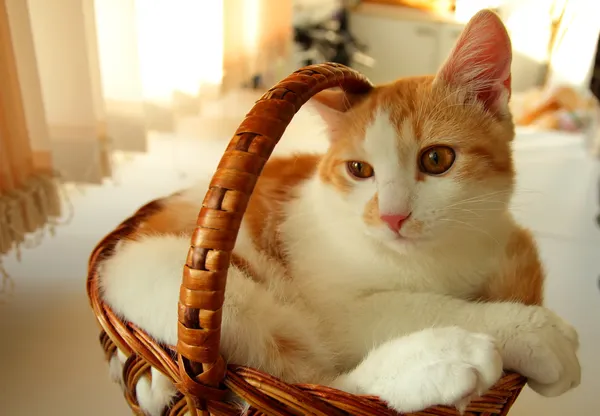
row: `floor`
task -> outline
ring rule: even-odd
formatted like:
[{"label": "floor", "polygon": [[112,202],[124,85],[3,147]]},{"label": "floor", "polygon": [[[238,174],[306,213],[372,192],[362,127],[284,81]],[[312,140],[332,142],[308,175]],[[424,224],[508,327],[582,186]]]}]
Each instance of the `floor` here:
[{"label": "floor", "polygon": [[[11,303],[0,307],[0,414],[13,416],[46,415],[118,416],[130,414],[117,387],[109,381],[107,368],[97,339],[98,329],[87,303],[85,283],[87,257],[98,240],[144,202],[190,184],[196,176],[213,170],[226,143],[227,135],[215,132],[199,138],[175,138],[165,135],[152,135],[148,154],[131,157],[117,157],[117,176],[103,186],[69,190],[75,214],[71,222],[58,228],[55,237],[47,236],[39,247],[23,250],[20,263],[12,255],[4,260],[4,266],[16,281],[16,293]],[[600,341],[600,293],[598,285],[600,273],[600,229],[594,220],[599,211],[597,182],[600,175],[600,164],[587,156],[580,137],[522,132],[515,143],[516,158],[519,174],[514,209],[518,218],[536,232],[548,273],[547,304],[579,329],[581,340],[581,360],[584,370],[582,385],[576,390],[557,399],[544,399],[526,389],[513,409],[512,415],[597,415],[600,407],[600,383],[596,375],[600,373],[600,361],[597,357]],[[293,122],[277,152],[285,153],[295,149],[321,149],[325,144],[318,125],[309,122],[311,116],[301,113]]]}]

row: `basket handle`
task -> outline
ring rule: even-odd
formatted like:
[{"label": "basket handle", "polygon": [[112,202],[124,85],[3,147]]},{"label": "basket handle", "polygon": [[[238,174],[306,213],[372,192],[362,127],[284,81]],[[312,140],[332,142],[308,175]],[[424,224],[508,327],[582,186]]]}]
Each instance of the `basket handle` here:
[{"label": "basket handle", "polygon": [[219,352],[222,311],[228,267],[243,215],[259,175],[277,143],[295,114],[312,96],[325,89],[339,87],[349,92],[358,94],[370,91],[373,85],[361,74],[340,64],[327,63],[305,67],[293,73],[263,95],[246,116],[232,138],[214,174],[201,208],[184,269],[178,308],[178,342],[177,347],[180,376],[180,389],[198,400],[221,400],[224,393],[219,387],[225,375],[226,366]]}]

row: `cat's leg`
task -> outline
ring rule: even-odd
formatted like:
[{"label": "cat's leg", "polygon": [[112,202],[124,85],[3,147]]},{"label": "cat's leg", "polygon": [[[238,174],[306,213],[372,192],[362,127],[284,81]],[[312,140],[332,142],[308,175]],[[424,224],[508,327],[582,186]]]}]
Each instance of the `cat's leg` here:
[{"label": "cat's leg", "polygon": [[335,379],[331,386],[354,394],[376,395],[387,402],[389,406],[401,413],[418,411],[434,405],[442,405],[455,406],[462,411],[473,398],[483,394],[499,379],[502,373],[502,359],[494,339],[487,335],[474,333],[455,327],[428,329],[389,341],[373,349],[355,369]]},{"label": "cat's leg", "polygon": [[547,396],[559,395],[579,385],[581,372],[580,365],[576,354],[578,347],[578,337],[576,331],[559,317],[546,308],[515,303],[481,303],[469,302],[441,295],[422,293],[384,292],[355,299],[346,310],[341,307],[338,321],[342,326],[340,335],[345,335],[344,344],[352,349],[350,362],[357,362],[369,353],[368,345],[380,345],[397,337],[420,331],[425,328],[457,326],[471,332],[488,334],[497,340],[505,368],[516,371],[529,378],[529,385],[540,394]]}]

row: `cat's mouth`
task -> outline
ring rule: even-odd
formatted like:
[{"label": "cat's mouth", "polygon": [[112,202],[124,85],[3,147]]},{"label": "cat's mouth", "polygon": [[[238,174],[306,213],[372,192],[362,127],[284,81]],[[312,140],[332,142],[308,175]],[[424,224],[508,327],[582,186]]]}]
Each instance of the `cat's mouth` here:
[{"label": "cat's mouth", "polygon": [[401,254],[405,254],[409,251],[412,251],[412,249],[420,244],[421,240],[420,238],[416,238],[404,237],[398,235],[393,239],[382,242],[388,249],[395,253]]},{"label": "cat's mouth", "polygon": [[418,235],[413,235],[400,232],[394,232],[388,229],[379,229],[375,236],[376,237],[386,244],[394,246],[400,246],[413,245],[418,243],[422,241],[428,240],[428,238],[424,236]]},{"label": "cat's mouth", "polygon": [[408,236],[399,234],[398,233],[392,241],[395,242],[405,244],[409,244],[407,243],[413,244],[422,241],[427,240],[427,238],[426,237],[418,236]]},{"label": "cat's mouth", "polygon": [[418,231],[413,228],[414,224],[407,223],[402,227],[407,229],[405,230],[402,229],[397,232],[382,224],[379,226],[367,226],[366,229],[367,234],[373,239],[395,251],[399,249],[402,251],[408,247],[417,245],[432,240],[432,236],[423,233],[424,229],[420,221],[418,221],[419,230]]}]

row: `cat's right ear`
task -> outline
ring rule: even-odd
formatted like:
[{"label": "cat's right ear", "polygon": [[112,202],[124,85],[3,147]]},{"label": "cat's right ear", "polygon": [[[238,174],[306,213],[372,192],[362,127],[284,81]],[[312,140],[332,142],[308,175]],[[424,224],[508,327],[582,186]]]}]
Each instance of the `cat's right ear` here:
[{"label": "cat's right ear", "polygon": [[340,89],[329,89],[321,92],[312,97],[309,103],[314,110],[318,113],[327,126],[330,134],[337,132],[346,122],[348,116],[347,113],[358,100],[358,96],[347,93]]}]

